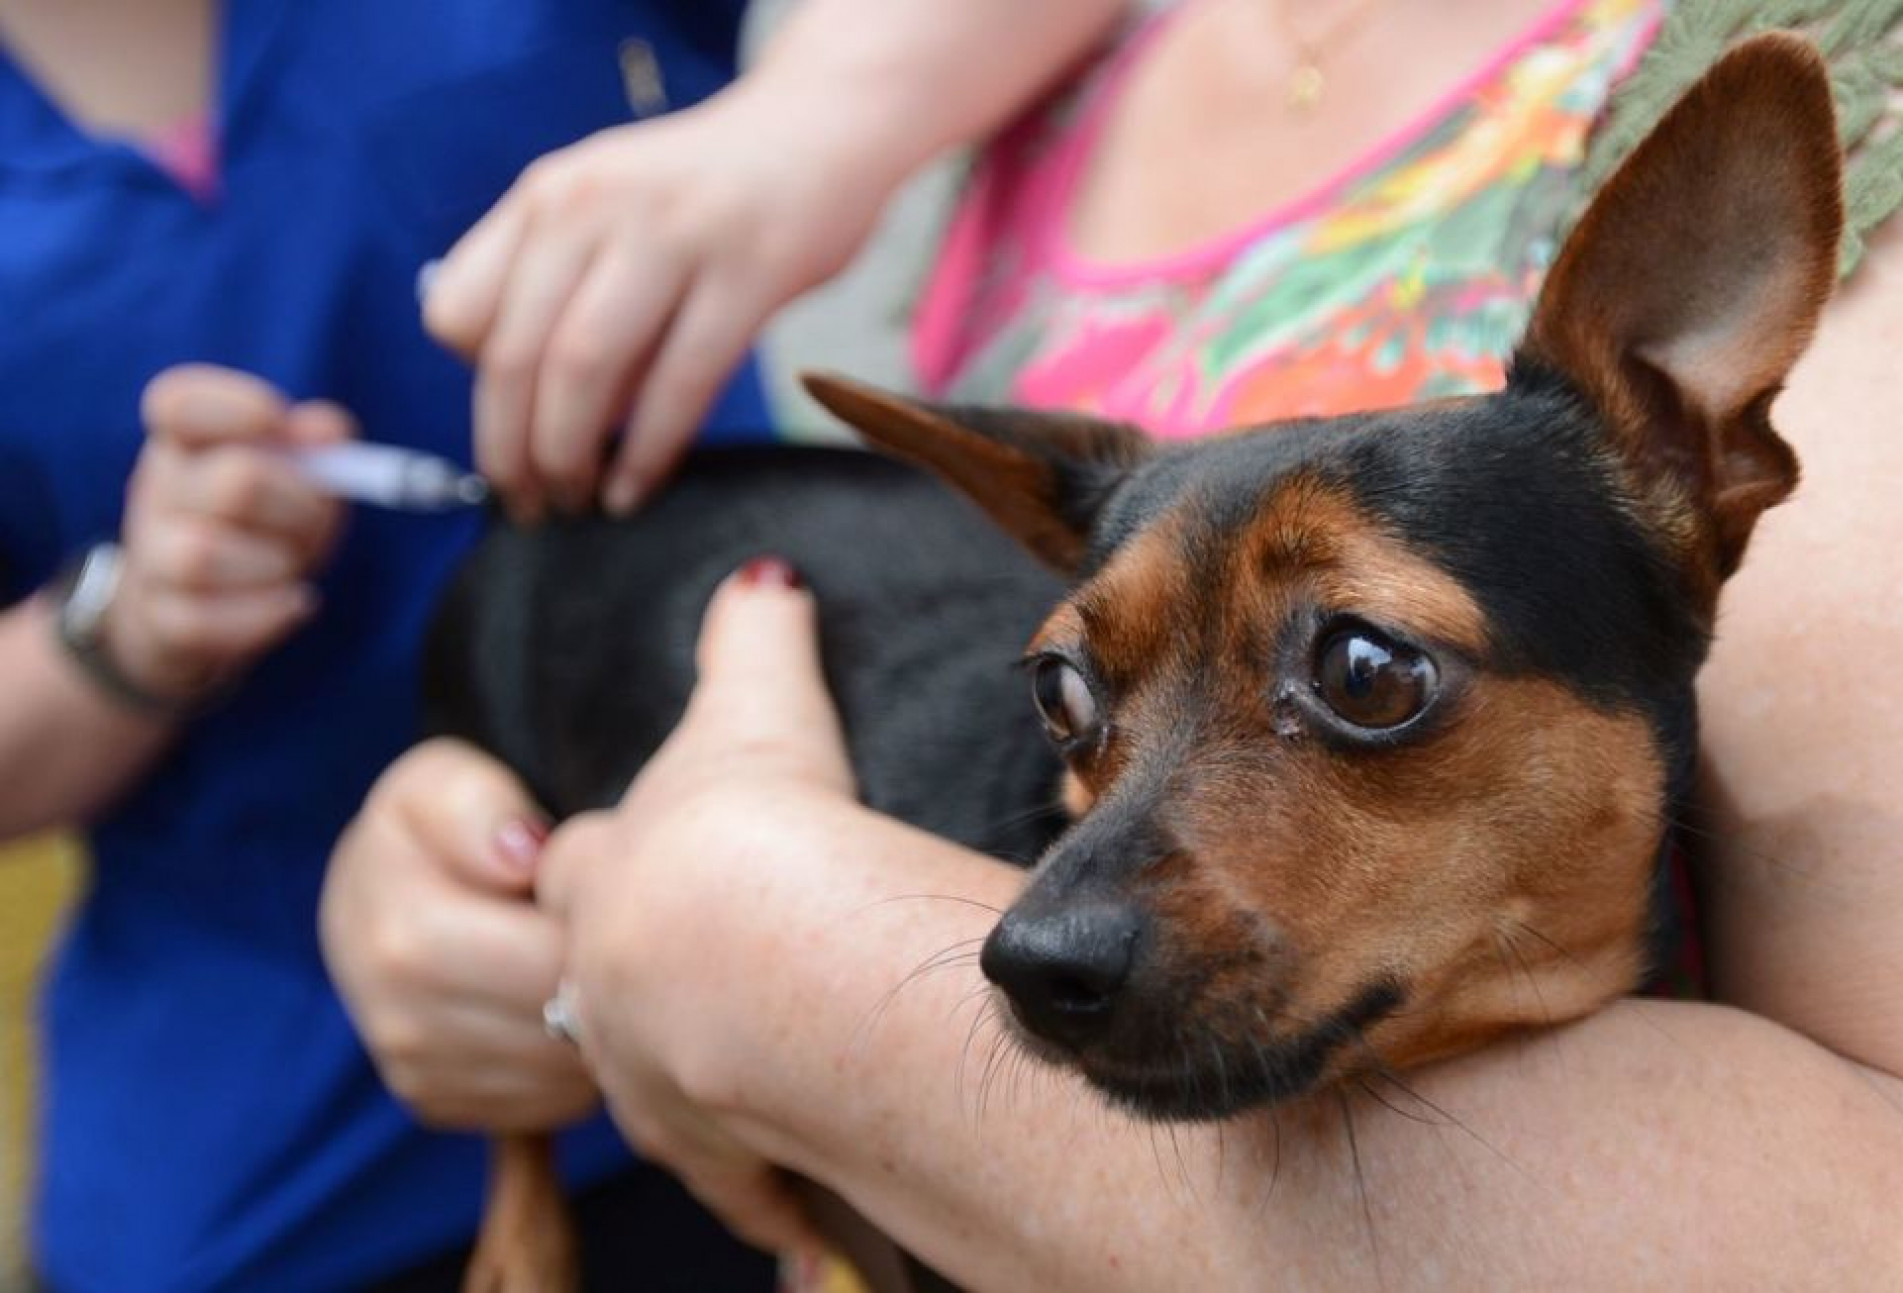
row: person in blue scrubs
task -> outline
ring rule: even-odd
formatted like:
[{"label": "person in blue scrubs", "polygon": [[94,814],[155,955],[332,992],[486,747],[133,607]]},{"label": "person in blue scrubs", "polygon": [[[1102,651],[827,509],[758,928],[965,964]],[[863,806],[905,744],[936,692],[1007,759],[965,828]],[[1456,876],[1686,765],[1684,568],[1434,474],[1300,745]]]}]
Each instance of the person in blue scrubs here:
[{"label": "person in blue scrubs", "polygon": [[[189,360],[239,368],[300,399],[325,398],[353,411],[365,437],[469,460],[469,374],[423,333],[413,289],[419,265],[444,253],[535,157],[635,115],[695,103],[731,79],[740,3],[492,2],[449,6],[235,0],[216,18],[215,186],[192,193],[132,139],[105,137],[71,117],[33,59],[31,31],[0,12],[0,268],[0,598],[11,606],[0,705],[15,717],[29,705],[31,670],[61,668],[34,593],[92,544],[121,535],[127,480],[144,444],[141,390],[160,371]],[[184,716],[100,717],[94,763],[111,763],[116,720],[153,753],[92,826],[92,880],[50,970],[44,1006],[46,1108],[33,1260],[54,1291],[357,1288],[467,1241],[482,1191],[485,1149],[474,1137],[427,1134],[378,1082],[325,976],[313,917],[327,853],[378,771],[413,739],[419,639],[437,585],[473,536],[473,516],[410,517],[358,510],[316,578],[318,605],[284,644]],[[648,1287],[771,1287],[771,1264],[739,1248],[656,1172],[623,1190],[640,1203],[618,1224],[640,1238]],[[729,378],[706,423],[720,434],[761,434],[769,420],[750,360]],[[600,1120],[567,1138],[566,1166],[582,1185],[630,1171],[630,1156]],[[77,708],[40,740],[0,740],[0,778],[21,787],[93,716]],[[665,73],[666,94],[631,105],[624,65],[632,48]],[[14,827],[39,825],[29,804],[7,815]]]},{"label": "person in blue scrubs", "polygon": [[[415,297],[418,268],[447,253],[536,159],[607,128],[664,131],[731,82],[741,0],[468,0],[453,6],[342,0],[97,0],[59,5],[0,0],[0,506],[0,838],[85,820],[95,866],[51,970],[44,1006],[46,1112],[33,1260],[54,1291],[452,1288],[484,1186],[484,1147],[475,1136],[427,1132],[416,1120],[486,1130],[537,1104],[501,1084],[463,1104],[424,1083],[395,1100],[362,1047],[320,960],[316,914],[328,851],[377,774],[414,739],[419,643],[436,589],[474,536],[474,518],[344,511],[293,475],[273,446],[354,435],[470,461],[475,447],[518,509],[587,504],[573,477],[574,400],[544,418],[543,394],[580,393],[597,439],[633,405],[632,443],[670,457],[683,439],[759,436],[768,420],[746,336],[768,310],[843,259],[889,187],[933,148],[990,126],[1101,28],[1110,0],[1076,0],[1015,29],[1001,0],[959,8],[958,24],[1014,34],[1004,57],[979,61],[920,0],[816,0],[804,54],[826,78],[827,31],[901,29],[902,58],[867,77],[912,96],[833,104],[834,141],[800,164],[839,220],[808,219],[798,266],[742,305],[676,295],[649,332],[687,337],[606,403],[587,379],[556,377],[510,413],[510,357],[484,340],[501,319],[535,322],[533,272],[483,320],[447,311],[437,329],[481,364],[473,407],[470,371],[426,336]],[[736,1245],[667,1178],[637,1165],[599,1119],[568,1132],[561,1147],[603,1287],[768,1288],[771,1264]],[[521,1049],[572,1088],[580,1069],[524,1010]],[[726,149],[704,148],[670,179],[673,193],[728,173]],[[465,305],[483,294],[467,248],[449,267]],[[857,168],[858,211],[840,205],[828,168]],[[511,818],[497,836],[504,856],[533,825]],[[665,464],[648,457],[639,485],[657,487]],[[181,161],[174,125],[199,146]],[[621,205],[636,237],[646,209]]]}]

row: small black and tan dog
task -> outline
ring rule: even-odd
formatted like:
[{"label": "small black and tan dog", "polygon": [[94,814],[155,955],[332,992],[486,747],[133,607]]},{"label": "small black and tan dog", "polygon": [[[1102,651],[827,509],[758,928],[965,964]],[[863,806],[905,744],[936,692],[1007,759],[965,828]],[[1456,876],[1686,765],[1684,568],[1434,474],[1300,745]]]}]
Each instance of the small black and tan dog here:
[{"label": "small black and tan dog", "polygon": [[[1695,753],[1694,688],[1723,582],[1737,567],[1760,513],[1792,492],[1798,465],[1766,414],[1831,292],[1841,222],[1840,157],[1824,65],[1802,40],[1766,35],[1722,59],[1614,176],[1562,247],[1502,392],[1383,412],[1278,424],[1166,448],[1130,428],[1071,416],[928,406],[829,378],[808,383],[819,400],[878,445],[951,484],[871,456],[784,451],[707,454],[643,517],[493,531],[445,605],[431,670],[435,725],[484,745],[515,766],[556,814],[612,802],[682,710],[699,612],[717,579],[755,553],[780,553],[809,576],[823,611],[823,649],[865,796],[874,806],[975,847],[1036,864],[1028,889],[988,937],[981,966],[1009,1003],[1021,1041],[1144,1118],[1207,1119],[1311,1092],[1375,1064],[1399,1069],[1473,1048],[1507,1031],[1576,1018],[1633,989],[1645,975],[1662,838]],[[1009,664],[1026,640],[1033,707]]]}]

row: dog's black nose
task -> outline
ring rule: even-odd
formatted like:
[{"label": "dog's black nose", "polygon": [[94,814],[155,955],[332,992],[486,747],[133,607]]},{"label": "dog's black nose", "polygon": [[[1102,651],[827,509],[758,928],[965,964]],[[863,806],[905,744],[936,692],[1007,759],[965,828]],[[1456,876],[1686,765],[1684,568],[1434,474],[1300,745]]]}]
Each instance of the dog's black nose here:
[{"label": "dog's black nose", "polygon": [[1064,1046],[1079,1047],[1107,1028],[1136,959],[1143,921],[1136,909],[1118,902],[1070,903],[1053,910],[1029,913],[1014,909],[1006,914],[987,939],[981,955],[982,972],[1008,995],[1021,1022],[1039,1036]]}]

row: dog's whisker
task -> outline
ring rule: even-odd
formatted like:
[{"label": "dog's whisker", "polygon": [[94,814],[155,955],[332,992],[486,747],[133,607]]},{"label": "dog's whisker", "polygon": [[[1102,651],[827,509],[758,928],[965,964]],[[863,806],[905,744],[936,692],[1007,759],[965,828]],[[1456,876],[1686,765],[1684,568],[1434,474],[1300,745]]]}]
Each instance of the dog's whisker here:
[{"label": "dog's whisker", "polygon": [[1385,1278],[1373,1213],[1359,1148],[1350,1096],[1346,1090],[1337,1087],[1336,1096],[1341,1111],[1354,1177],[1354,1181],[1374,1266],[1377,1286],[1385,1290]]},{"label": "dog's whisker", "polygon": [[981,982],[974,986],[963,996],[959,1000],[954,1008],[954,1012],[976,1000],[988,997],[993,994],[993,988],[989,983]]},{"label": "dog's whisker", "polygon": [[1517,1001],[1519,990],[1514,968],[1507,956],[1504,940],[1496,930],[1493,937],[1494,950],[1502,971],[1512,986]]},{"label": "dog's whisker", "polygon": [[[1232,1101],[1224,1055],[1220,1045],[1213,1036],[1208,1043],[1212,1059],[1220,1107],[1226,1109],[1232,1107]],[[1220,1180],[1220,1158],[1218,1179]]]},{"label": "dog's whisker", "polygon": [[946,902],[974,908],[987,912],[995,916],[1003,916],[1003,909],[962,895],[937,894],[933,893],[898,894],[870,903],[865,910],[902,902]]},{"label": "dog's whisker", "polygon": [[1378,1090],[1368,1084],[1365,1079],[1355,1079],[1355,1085],[1361,1092],[1393,1113],[1408,1120],[1425,1126],[1440,1127],[1447,1125],[1438,1119],[1426,1117],[1403,1109],[1381,1095]]},{"label": "dog's whisker", "polygon": [[1040,1063],[1024,1047],[1014,1047],[1015,1060],[1012,1087],[1012,1097],[1014,1104],[1021,1106],[1021,1097],[1024,1084],[1033,1080]]},{"label": "dog's whisker", "polygon": [[1020,810],[989,821],[983,827],[984,831],[991,833],[1041,820],[1049,820],[1054,825],[1061,825],[1069,819],[1060,804],[1053,802]]},{"label": "dog's whisker", "polygon": [[[1657,1012],[1653,1010],[1648,999],[1642,996],[1631,996],[1624,999],[1640,1020],[1662,1037],[1683,1048],[1685,1043],[1655,1017]],[[1522,920],[1511,920],[1511,928],[1536,940],[1577,967],[1586,968],[1584,961],[1569,949],[1537,928]]]},{"label": "dog's whisker", "polygon": [[1165,1124],[1175,1164],[1177,1182],[1193,1205],[1201,1205],[1178,1134],[1178,1124],[1173,1121]]},{"label": "dog's whisker", "polygon": [[1531,937],[1578,967],[1584,968],[1584,964],[1574,952],[1535,927],[1521,920],[1514,919],[1510,921],[1513,928]]},{"label": "dog's whisker", "polygon": [[997,1069],[991,1080],[988,1097],[1003,1099],[1005,1109],[1011,1108],[1013,1075],[1022,1057],[1022,1048],[1014,1045],[1006,1045],[1000,1049]]},{"label": "dog's whisker", "polygon": [[1554,1024],[1555,1020],[1535,972],[1516,943],[1512,939],[1509,927],[1494,930],[1494,936],[1498,945],[1504,948],[1518,966],[1532,991],[1543,1022],[1549,1028]]},{"label": "dog's whisker", "polygon": [[1008,1043],[1002,1035],[994,1033],[981,1064],[975,1090],[974,1109],[974,1121],[981,1124],[985,1117],[990,1076],[999,1061],[1001,1048]]},{"label": "dog's whisker", "polygon": [[1463,1120],[1439,1104],[1428,1098],[1408,1083],[1374,1052],[1363,1037],[1360,1042],[1374,1067],[1374,1074],[1421,1106],[1431,1111],[1441,1120],[1443,1126],[1450,1126],[1460,1131],[1529,1183],[1545,1190],[1550,1188],[1502,1150],[1477,1132]]},{"label": "dog's whisker", "polygon": [[[1532,930],[1523,922],[1515,920],[1495,931],[1495,937],[1510,953],[1523,972],[1538,1004],[1543,1022],[1550,1030],[1555,1023],[1555,1019],[1541,987],[1539,979],[1513,935],[1516,930]],[[1539,1036],[1549,1047],[1562,1073],[1567,1069],[1566,1050],[1561,1036],[1557,1032],[1547,1031]],[[1557,947],[1550,939],[1542,939],[1543,946]],[[1529,1051],[1523,1050],[1522,1055],[1526,1055]]]},{"label": "dog's whisker", "polygon": [[1169,1188],[1169,1174],[1162,1156],[1160,1126],[1153,1121],[1146,1124],[1151,1151],[1159,1182],[1164,1185],[1165,1189]]},{"label": "dog's whisker", "polygon": [[856,1052],[869,1043],[870,1035],[906,988],[933,972],[977,963],[975,948],[984,941],[981,937],[959,941],[935,953],[917,966],[881,996],[855,1031],[851,1047]]},{"label": "dog's whisker", "polygon": [[[1203,1082],[1192,1059],[1191,1046],[1193,1038],[1179,1031],[1176,1038],[1179,1058],[1176,1070],[1192,1103],[1202,1103],[1204,1098]],[[1202,1202],[1177,1133],[1178,1124],[1172,1120],[1168,1125],[1170,1142],[1176,1165],[1178,1181],[1192,1205],[1200,1207]]]},{"label": "dog's whisker", "polygon": [[[1849,901],[1863,901],[1862,890],[1830,881],[1824,867],[1797,863],[1745,842],[1736,831],[1724,831],[1700,824],[1681,814],[1666,814],[1665,823],[1672,831],[1720,846],[1751,862],[1757,863],[1783,876],[1797,879],[1821,891]],[[1714,865],[1700,868],[1699,879],[1721,886],[1735,886],[1749,882],[1728,868]]]},{"label": "dog's whisker", "polygon": [[1273,1199],[1279,1179],[1282,1163],[1282,1131],[1278,1109],[1270,1108],[1269,1113],[1273,1152],[1268,1184],[1261,1201],[1261,1212],[1264,1216]]},{"label": "dog's whisker", "polygon": [[978,1115],[981,1122],[988,1113],[992,1094],[1004,1065],[1018,1048],[1007,1030],[1001,1029],[989,1055],[980,1078],[978,1097]]},{"label": "dog's whisker", "polygon": [[[955,1093],[960,1107],[965,1108],[967,1074],[970,1068],[972,1049],[979,1034],[987,1023],[999,1024],[995,1000],[989,1000],[981,1004],[968,1030],[955,1077]],[[977,1111],[975,1099],[971,1107],[975,1119]]]}]

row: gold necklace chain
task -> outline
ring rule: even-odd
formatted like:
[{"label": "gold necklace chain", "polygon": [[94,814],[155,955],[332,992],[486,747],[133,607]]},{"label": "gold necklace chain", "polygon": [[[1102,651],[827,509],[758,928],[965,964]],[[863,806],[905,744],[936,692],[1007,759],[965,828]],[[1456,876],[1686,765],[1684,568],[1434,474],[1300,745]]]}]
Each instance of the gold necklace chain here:
[{"label": "gold necklace chain", "polygon": [[1286,107],[1294,114],[1307,115],[1317,108],[1326,89],[1325,59],[1350,37],[1374,6],[1374,0],[1353,0],[1340,7],[1333,21],[1321,30],[1309,35],[1302,33],[1292,21],[1287,0],[1275,0],[1274,12],[1277,23],[1294,56],[1285,94]]}]

